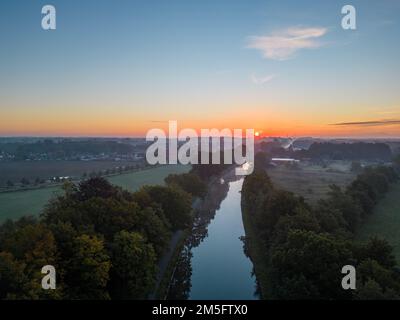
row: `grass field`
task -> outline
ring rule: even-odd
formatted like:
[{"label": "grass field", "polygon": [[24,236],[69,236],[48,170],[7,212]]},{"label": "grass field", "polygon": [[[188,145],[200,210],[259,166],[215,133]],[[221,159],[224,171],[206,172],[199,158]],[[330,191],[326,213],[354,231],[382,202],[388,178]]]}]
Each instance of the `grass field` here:
[{"label": "grass field", "polygon": [[190,166],[176,165],[168,165],[150,169],[148,169],[136,172],[109,177],[108,179],[111,183],[132,191],[136,190],[143,185],[162,184],[164,183],[164,179],[170,174],[178,174],[188,172],[191,168]]},{"label": "grass field", "polygon": [[[58,192],[61,192],[60,187],[53,187],[51,188],[47,188],[13,192],[0,193],[0,223],[1,223],[8,219],[17,219],[25,215],[38,215],[42,209],[52,196]],[[190,170],[190,166],[174,165],[169,165],[150,169],[128,173],[108,178],[111,183],[132,191],[136,190],[141,186],[147,184],[162,184],[165,177],[172,173],[183,173]]]},{"label": "grass field", "polygon": [[0,223],[1,223],[8,219],[17,219],[23,216],[28,215],[35,215],[39,214],[42,209],[51,197],[56,193],[61,191],[60,187],[53,187],[51,188],[47,188],[23,191],[0,193]]},{"label": "grass field", "polygon": [[327,168],[323,168],[319,166],[303,164],[300,164],[298,169],[289,168],[284,166],[279,166],[267,169],[267,173],[271,178],[274,185],[279,188],[290,191],[302,196],[311,203],[315,203],[319,199],[324,198],[329,190],[329,185],[334,184],[343,187],[350,183],[355,178],[355,174],[352,173],[344,167],[334,163]]},{"label": "grass field", "polygon": [[372,236],[376,235],[387,240],[394,248],[394,252],[399,263],[400,261],[400,182],[391,187],[390,191],[386,194],[385,198],[380,201],[376,207],[373,214],[369,216],[358,232],[356,234],[356,240],[363,242],[368,240]]},{"label": "grass field", "polygon": [[123,161],[57,161],[22,161],[0,162],[0,186],[5,185],[8,180],[10,180],[15,183],[20,181],[24,177],[32,182],[37,178],[46,180],[56,176],[71,176],[80,178],[85,173],[89,174],[94,171],[97,172],[101,170],[113,169],[117,167],[127,166],[135,164],[135,162]]}]

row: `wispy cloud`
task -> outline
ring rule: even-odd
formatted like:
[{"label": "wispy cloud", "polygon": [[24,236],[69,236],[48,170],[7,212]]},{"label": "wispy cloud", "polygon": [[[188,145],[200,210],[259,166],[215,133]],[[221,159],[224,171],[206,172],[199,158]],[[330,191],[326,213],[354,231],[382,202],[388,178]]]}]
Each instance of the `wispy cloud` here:
[{"label": "wispy cloud", "polygon": [[261,50],[265,58],[277,60],[286,60],[292,57],[298,51],[302,49],[312,49],[320,47],[322,44],[317,40],[327,33],[327,29],[322,27],[305,28],[297,27],[293,27],[283,30],[277,31],[265,36],[253,36],[249,38],[248,48],[252,48]]},{"label": "wispy cloud", "polygon": [[379,120],[367,121],[351,122],[347,122],[331,124],[331,125],[336,126],[383,126],[396,125],[400,125],[400,119],[390,119],[386,120]]},{"label": "wispy cloud", "polygon": [[275,75],[273,74],[260,77],[258,77],[254,74],[252,74],[251,77],[252,82],[257,85],[262,85],[270,81],[275,78]]}]

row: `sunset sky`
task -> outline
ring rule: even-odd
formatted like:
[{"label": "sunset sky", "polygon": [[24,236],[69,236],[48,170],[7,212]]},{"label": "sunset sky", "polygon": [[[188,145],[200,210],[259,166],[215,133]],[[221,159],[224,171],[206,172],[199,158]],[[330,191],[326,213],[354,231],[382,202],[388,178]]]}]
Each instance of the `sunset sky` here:
[{"label": "sunset sky", "polygon": [[[167,120],[177,120],[180,128],[252,128],[266,135],[353,137],[400,137],[400,0],[349,1],[219,0],[161,0],[139,1],[119,0],[47,1],[1,0],[0,5],[0,136],[144,136],[149,129],[167,126]],[[41,30],[41,7],[50,3],[57,8],[57,31]],[[341,7],[350,3],[357,9],[357,30],[342,30],[341,25]]]}]

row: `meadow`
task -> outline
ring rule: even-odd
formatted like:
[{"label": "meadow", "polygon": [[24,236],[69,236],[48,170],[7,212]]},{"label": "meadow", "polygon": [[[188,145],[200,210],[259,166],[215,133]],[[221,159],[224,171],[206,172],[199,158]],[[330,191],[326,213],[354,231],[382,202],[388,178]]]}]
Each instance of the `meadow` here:
[{"label": "meadow", "polygon": [[356,234],[356,240],[363,242],[367,241],[371,236],[378,236],[385,239],[393,246],[395,255],[400,264],[400,186],[400,182],[399,182],[392,186],[390,191],[386,195],[377,205],[373,214],[368,217]]},{"label": "meadow", "polygon": [[[8,192],[0,193],[0,223],[1,223],[8,219],[17,219],[26,215],[38,215],[50,199],[61,192],[61,187],[50,187],[48,188],[36,189],[24,191]],[[190,166],[174,165],[169,165],[118,175],[107,178],[111,183],[122,187],[131,191],[134,191],[144,185],[151,184],[163,184],[166,176],[173,173],[178,173],[176,174],[187,172],[190,170]]]},{"label": "meadow", "polygon": [[0,162],[0,187],[6,184],[8,180],[19,183],[22,178],[26,178],[32,182],[37,178],[46,180],[56,176],[70,176],[80,178],[84,173],[88,174],[94,171],[97,172],[101,170],[113,169],[117,167],[128,166],[136,163],[130,161],[59,161],[51,160],[47,161],[22,161]]},{"label": "meadow", "polygon": [[330,190],[329,186],[335,184],[341,187],[344,187],[352,181],[356,175],[349,170],[349,165],[341,162],[334,162],[325,168],[315,165],[300,163],[297,168],[294,168],[282,165],[272,168],[268,168],[267,172],[276,187],[292,192],[305,198],[309,203],[314,204],[320,199],[325,197]]}]

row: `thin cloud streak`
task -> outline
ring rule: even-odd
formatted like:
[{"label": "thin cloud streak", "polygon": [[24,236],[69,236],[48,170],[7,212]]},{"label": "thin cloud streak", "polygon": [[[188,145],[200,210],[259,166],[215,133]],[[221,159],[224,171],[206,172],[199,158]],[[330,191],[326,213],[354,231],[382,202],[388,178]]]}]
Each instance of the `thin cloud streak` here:
[{"label": "thin cloud streak", "polygon": [[319,27],[308,28],[292,27],[287,29],[274,32],[266,36],[253,36],[249,38],[248,48],[258,49],[262,51],[263,56],[268,59],[279,60],[286,60],[292,58],[296,52],[302,49],[313,49],[323,46],[317,39],[327,34],[327,28]]},{"label": "thin cloud streak", "polygon": [[369,121],[351,122],[347,122],[331,124],[329,125],[336,126],[383,126],[396,125],[400,125],[400,119],[390,119],[386,120],[377,120]]},{"label": "thin cloud streak", "polygon": [[269,82],[276,77],[274,74],[268,75],[262,77],[258,77],[254,74],[252,74],[251,77],[252,82],[257,85],[262,85],[268,82]]}]

